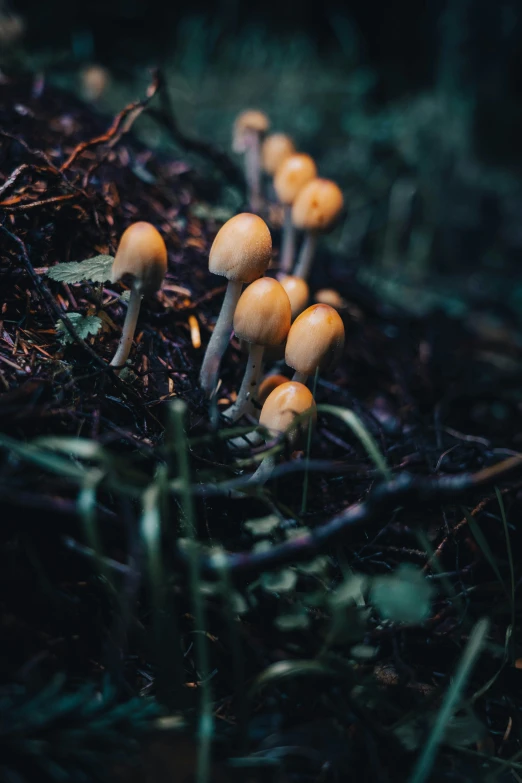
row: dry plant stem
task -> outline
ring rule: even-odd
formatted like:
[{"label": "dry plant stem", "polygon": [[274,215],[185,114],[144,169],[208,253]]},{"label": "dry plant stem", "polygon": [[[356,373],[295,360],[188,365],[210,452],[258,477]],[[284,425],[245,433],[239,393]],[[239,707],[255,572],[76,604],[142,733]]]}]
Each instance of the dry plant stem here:
[{"label": "dry plant stem", "polygon": [[114,367],[121,369],[125,364],[129,355],[133,340],[141,304],[141,294],[138,286],[133,285],[131,292],[126,315],[118,348],[110,364]]},{"label": "dry plant stem", "polygon": [[222,307],[204,357],[200,373],[200,384],[207,397],[211,397],[216,389],[221,361],[229,342],[232,330],[233,317],[243,286],[243,282],[230,280],[228,283]]},{"label": "dry plant stem", "polygon": [[275,466],[275,456],[267,456],[262,461],[256,470],[249,479],[248,483],[252,482],[262,486],[270,478]]},{"label": "dry plant stem", "polygon": [[293,376],[292,380],[295,382],[299,382],[305,385],[306,385],[308,379],[308,375],[303,373],[298,372],[296,371]]},{"label": "dry plant stem", "polygon": [[307,234],[302,245],[299,257],[293,274],[296,276],[306,280],[309,276],[313,261],[317,242],[317,234],[314,232],[307,232]]},{"label": "dry plant stem", "polygon": [[264,346],[257,345],[251,343],[249,347],[249,353],[247,365],[241,386],[236,401],[224,414],[227,419],[233,422],[238,420],[244,415],[248,413],[254,414],[255,410],[252,401],[256,394],[259,384],[263,360]]},{"label": "dry plant stem", "polygon": [[284,217],[282,243],[281,254],[279,268],[280,273],[285,274],[290,274],[293,265],[295,253],[295,247],[296,231],[292,221],[292,205],[284,204]]},{"label": "dry plant stem", "polygon": [[259,213],[262,204],[261,191],[261,147],[259,134],[256,132],[250,132],[249,134],[245,156],[245,175],[247,182],[250,208],[253,213]]}]

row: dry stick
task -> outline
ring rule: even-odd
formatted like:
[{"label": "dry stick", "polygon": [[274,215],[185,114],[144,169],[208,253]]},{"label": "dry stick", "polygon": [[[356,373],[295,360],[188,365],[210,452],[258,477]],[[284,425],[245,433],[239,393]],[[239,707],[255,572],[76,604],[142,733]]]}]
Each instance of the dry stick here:
[{"label": "dry stick", "polygon": [[89,140],[82,142],[76,146],[67,159],[60,168],[60,172],[66,171],[83,152],[91,147],[106,143],[110,143],[111,148],[129,129],[129,126],[124,122],[130,114],[138,116],[141,112],[150,102],[159,89],[160,82],[158,73],[155,71],[152,83],[147,90],[147,94],[145,98],[141,100],[133,102],[122,109],[115,117],[111,125],[107,131],[99,136]]},{"label": "dry stick", "polygon": [[[419,506],[431,502],[459,502],[475,490],[493,485],[513,472],[522,468],[522,455],[509,459],[473,474],[430,479],[409,474],[403,474],[392,480],[378,485],[371,492],[366,500],[353,505],[323,525],[288,541],[274,546],[269,551],[233,553],[227,556],[227,571],[234,576],[246,575],[250,576],[291,563],[312,559],[334,542],[344,538],[353,530],[377,522],[382,523],[383,515],[401,507]],[[211,557],[205,559],[202,565],[203,576],[215,577],[217,573],[216,566]],[[177,556],[184,561],[181,551]]]}]

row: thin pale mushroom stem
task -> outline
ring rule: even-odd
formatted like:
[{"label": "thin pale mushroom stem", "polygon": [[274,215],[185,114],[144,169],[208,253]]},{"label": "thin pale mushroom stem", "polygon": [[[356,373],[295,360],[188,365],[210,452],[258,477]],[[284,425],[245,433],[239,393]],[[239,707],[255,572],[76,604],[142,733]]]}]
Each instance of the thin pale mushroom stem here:
[{"label": "thin pale mushroom stem", "polygon": [[248,187],[250,208],[253,213],[259,212],[262,204],[261,189],[261,149],[260,136],[258,132],[252,131],[248,135],[248,140],[245,155],[245,175]]},{"label": "thin pale mushroom stem", "polygon": [[244,415],[255,411],[252,401],[258,389],[263,360],[264,346],[257,345],[251,343],[249,347],[249,354],[246,368],[242,383],[238,393],[237,400],[224,414],[227,419],[233,422],[238,420]]},{"label": "thin pale mushroom stem", "polygon": [[292,221],[292,205],[284,204],[284,218],[283,227],[282,244],[279,268],[280,272],[284,274],[289,274],[293,265],[295,253],[296,231]]},{"label": "thin pale mushroom stem", "polygon": [[307,374],[295,371],[291,381],[298,382],[299,382],[305,385],[307,384],[308,376]]},{"label": "thin pale mushroom stem", "polygon": [[221,360],[228,346],[231,334],[234,314],[243,286],[243,282],[230,280],[228,283],[221,310],[210,339],[203,361],[200,373],[200,383],[207,397],[211,397],[216,388],[217,384]]},{"label": "thin pale mushroom stem", "polygon": [[125,364],[129,355],[135,332],[141,304],[141,291],[139,285],[133,284],[131,291],[126,314],[118,347],[116,352],[109,365],[118,368],[115,372],[119,372]]},{"label": "thin pale mushroom stem", "polygon": [[313,261],[317,242],[317,233],[309,231],[304,240],[301,249],[298,261],[293,274],[296,276],[306,280],[309,276]]},{"label": "thin pale mushroom stem", "polygon": [[268,481],[276,465],[276,458],[273,454],[264,458],[256,470],[249,479],[247,483],[263,484]]}]

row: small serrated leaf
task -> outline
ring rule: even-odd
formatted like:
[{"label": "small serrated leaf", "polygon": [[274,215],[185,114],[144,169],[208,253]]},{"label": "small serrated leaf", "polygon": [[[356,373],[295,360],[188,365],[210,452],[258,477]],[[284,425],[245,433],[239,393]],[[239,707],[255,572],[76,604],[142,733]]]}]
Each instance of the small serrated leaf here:
[{"label": "small serrated leaf", "polygon": [[[79,313],[69,313],[68,317],[78,336],[83,340],[90,335],[96,335],[101,328],[103,323],[102,319],[95,315],[89,316],[84,316]],[[63,322],[60,320],[55,324],[56,331],[61,341],[65,344],[73,343],[74,340],[67,330]]]},{"label": "small serrated leaf", "polygon": [[108,255],[99,255],[92,258],[79,262],[74,262],[60,263],[49,269],[47,273],[48,277],[56,281],[72,284],[88,281],[103,283],[111,280],[111,271],[114,258]]}]

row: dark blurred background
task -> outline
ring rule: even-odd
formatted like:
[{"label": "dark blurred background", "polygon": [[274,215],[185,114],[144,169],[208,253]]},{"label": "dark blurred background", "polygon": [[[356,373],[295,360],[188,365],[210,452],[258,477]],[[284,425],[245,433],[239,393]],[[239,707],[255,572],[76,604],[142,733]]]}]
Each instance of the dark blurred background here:
[{"label": "dark blurred background", "polygon": [[[269,112],[273,127],[293,134],[299,147],[317,157],[321,173],[341,182],[349,206],[346,221],[330,239],[331,252],[360,263],[362,276],[380,286],[386,295],[410,302],[398,279],[424,281],[429,273],[433,292],[449,277],[452,291],[477,298],[493,296],[517,313],[522,310],[522,287],[519,283],[522,245],[522,187],[522,3],[518,0],[439,0],[389,2],[324,0],[319,3],[273,2],[164,3],[159,0],[92,0],[88,4],[51,0],[0,0],[0,67],[9,70],[20,68],[45,73],[47,79],[92,102],[94,110],[109,114],[143,92],[149,78],[147,67],[158,63],[164,68],[177,118],[184,131],[230,150],[230,128],[236,113],[254,105]],[[172,144],[157,125],[144,119],[138,132],[150,147],[169,151]],[[224,207],[234,209],[234,195],[223,194]],[[460,306],[446,296],[444,307]],[[421,307],[415,294],[411,307]]]}]

